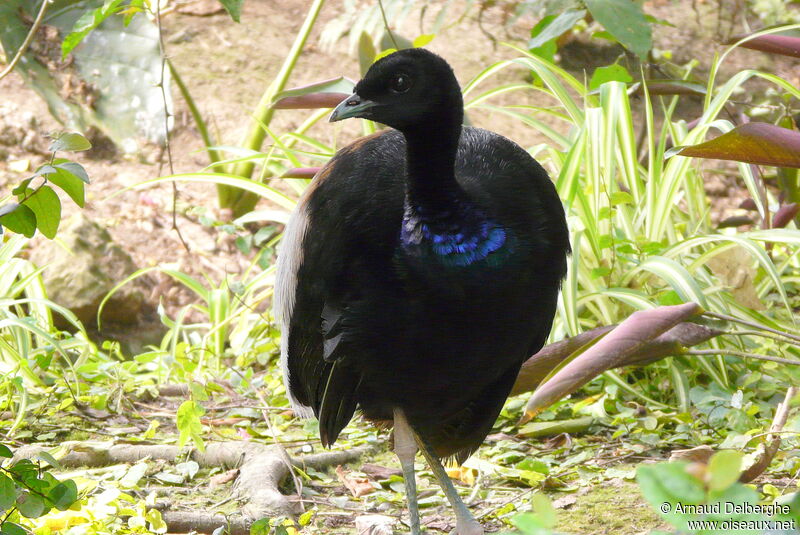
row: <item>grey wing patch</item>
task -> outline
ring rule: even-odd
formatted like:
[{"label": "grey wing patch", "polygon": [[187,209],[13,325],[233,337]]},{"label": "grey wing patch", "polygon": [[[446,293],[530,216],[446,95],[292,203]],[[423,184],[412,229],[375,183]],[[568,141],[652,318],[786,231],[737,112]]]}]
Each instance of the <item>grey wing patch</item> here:
[{"label": "grey wing patch", "polygon": [[327,362],[333,362],[344,356],[337,350],[342,348],[343,344],[341,344],[344,335],[343,326],[343,315],[341,309],[326,303],[322,311],[323,351],[323,360]]},{"label": "grey wing patch", "polygon": [[273,309],[274,315],[281,325],[281,348],[280,365],[287,396],[295,413],[300,417],[309,418],[313,416],[313,412],[311,408],[300,403],[292,392],[290,386],[288,361],[289,357],[289,341],[291,320],[296,298],[298,272],[303,261],[303,253],[302,244],[308,229],[309,221],[306,204],[301,201],[292,215],[284,230],[284,234],[280,242],[274,290]]}]

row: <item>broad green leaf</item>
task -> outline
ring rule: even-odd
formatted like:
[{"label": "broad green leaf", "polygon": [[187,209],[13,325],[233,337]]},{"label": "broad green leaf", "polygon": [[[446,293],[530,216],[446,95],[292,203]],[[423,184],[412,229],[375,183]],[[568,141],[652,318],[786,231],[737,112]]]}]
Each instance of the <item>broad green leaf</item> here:
[{"label": "broad green leaf", "polygon": [[0,526],[0,532],[4,535],[27,535],[30,533],[28,531],[18,524],[8,521],[4,521]]},{"label": "broad green leaf", "polygon": [[35,191],[28,191],[28,196],[23,205],[28,207],[34,212],[36,219],[36,225],[42,234],[51,240],[56,236],[61,219],[61,203],[59,198],[53,189],[48,186],[41,186]]},{"label": "broad green leaf", "polygon": [[16,487],[13,481],[9,477],[4,474],[0,474],[0,511],[6,511],[14,505],[16,498]]},{"label": "broad green leaf", "polygon": [[66,132],[57,136],[51,143],[49,149],[50,152],[65,151],[82,151],[90,149],[92,146],[88,139],[81,134],[76,132]]},{"label": "broad green leaf", "polygon": [[51,489],[48,495],[49,500],[53,503],[53,506],[62,511],[69,509],[78,499],[78,490],[76,484],[73,480],[69,479],[60,483]]},{"label": "broad green leaf", "polygon": [[437,36],[434,34],[423,34],[414,39],[412,43],[414,48],[420,48],[424,47],[430,43]]},{"label": "broad green leaf", "polygon": [[[45,513],[47,508],[42,498],[27,491],[23,491],[17,498],[16,505],[19,511],[24,517],[31,518],[37,518],[41,516]],[[25,483],[29,484],[32,482],[27,482]]]},{"label": "broad green leaf", "polygon": [[244,0],[219,0],[220,2],[235,22],[240,22],[241,11],[243,6]]},{"label": "broad green leaf", "polygon": [[63,190],[78,206],[83,207],[85,202],[85,191],[83,177],[74,173],[79,171],[73,166],[66,166],[67,161],[53,165],[54,172],[47,174],[47,178],[50,182]]},{"label": "broad green leaf", "polygon": [[556,16],[550,15],[542,19],[531,31],[531,37],[527,45],[529,49],[536,49],[557,38],[571,29],[575,24],[586,16],[586,10],[581,10],[569,9]]},{"label": "broad green leaf", "polygon": [[710,159],[730,160],[755,164],[782,167],[800,168],[800,132],[761,122],[751,122],[739,126],[709,141],[695,145],[674,148],[667,154]]},{"label": "broad green leaf", "polygon": [[358,54],[360,70],[362,77],[365,75],[374,61],[377,53],[371,36],[364,30],[359,37],[358,48]]},{"label": "broad green leaf", "polygon": [[652,46],[652,32],[651,27],[638,3],[632,0],[585,0],[585,4],[594,18],[601,24],[623,45],[644,60]]},{"label": "broad green leaf", "polygon": [[743,454],[740,452],[732,450],[723,450],[714,454],[711,458],[708,464],[708,473],[709,477],[708,486],[711,491],[721,491],[726,489],[738,481],[742,466]]},{"label": "broad green leaf", "polygon": [[24,205],[18,205],[13,203],[3,207],[5,210],[7,206],[15,206],[13,210],[0,217],[0,225],[1,225],[19,234],[21,234],[29,238],[35,234],[36,226],[36,216],[30,208]]},{"label": "broad green leaf", "polygon": [[93,10],[87,11],[77,20],[69,33],[65,36],[61,46],[62,50],[62,59],[66,57],[89,33],[97,27],[110,16],[119,11],[119,6],[123,0],[108,0],[100,7]]},{"label": "broad green leaf", "polygon": [[9,447],[4,444],[0,444],[0,457],[5,458],[12,458],[13,454]]},{"label": "broad green leaf", "polygon": [[538,492],[532,498],[532,505],[537,516],[548,528],[552,528],[556,525],[557,515],[556,511],[551,501],[544,493]]},{"label": "broad green leaf", "polygon": [[88,185],[90,182],[88,175],[83,166],[75,162],[65,161],[65,162],[56,164],[54,167],[61,169],[75,176]]},{"label": "broad green leaf", "polygon": [[629,82],[633,81],[633,79],[628,71],[623,66],[616,64],[596,68],[590,81],[589,88],[592,90],[598,89],[603,84],[610,81]]},{"label": "broad green leaf", "polygon": [[637,469],[636,479],[638,483],[642,494],[651,506],[675,526],[681,527],[688,515],[684,515],[674,512],[677,504],[685,505],[702,503],[705,498],[705,490],[702,482],[687,472],[687,462],[671,462],[652,465],[640,465]]},{"label": "broad green leaf", "polygon": [[395,48],[386,48],[380,52],[375,56],[375,60],[376,62],[384,57],[385,57],[397,51],[397,49]]},{"label": "broad green leaf", "polygon": [[37,459],[41,460],[47,463],[51,466],[56,469],[61,470],[62,468],[61,464],[49,453],[44,450],[37,455]]}]

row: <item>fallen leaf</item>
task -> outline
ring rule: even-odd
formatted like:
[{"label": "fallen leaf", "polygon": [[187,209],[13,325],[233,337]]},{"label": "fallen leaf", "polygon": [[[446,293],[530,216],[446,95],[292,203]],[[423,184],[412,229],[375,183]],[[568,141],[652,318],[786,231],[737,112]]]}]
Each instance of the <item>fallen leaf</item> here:
[{"label": "fallen leaf", "polygon": [[577,502],[577,497],[573,494],[569,494],[557,499],[552,502],[553,507],[557,509],[564,509],[569,507]]},{"label": "fallen leaf", "polygon": [[233,481],[238,477],[239,473],[239,469],[232,469],[220,474],[215,475],[210,478],[209,483],[209,487],[213,489]]},{"label": "fallen leaf", "polygon": [[459,481],[469,486],[474,486],[478,473],[478,469],[467,467],[462,465],[458,466],[459,465],[451,466],[446,466],[446,471],[449,477]]},{"label": "fallen leaf", "polygon": [[349,490],[353,497],[357,498],[374,492],[375,489],[368,479],[369,478],[353,476],[340,465],[335,470],[338,480]]},{"label": "fallen leaf", "polygon": [[402,476],[402,470],[395,468],[386,467],[379,465],[366,463],[361,467],[361,471],[374,480],[379,481],[386,480],[393,476]]},{"label": "fallen leaf", "polygon": [[670,455],[669,461],[687,461],[707,464],[710,458],[715,452],[713,448],[707,445],[702,445],[697,447],[688,449],[673,450]]}]

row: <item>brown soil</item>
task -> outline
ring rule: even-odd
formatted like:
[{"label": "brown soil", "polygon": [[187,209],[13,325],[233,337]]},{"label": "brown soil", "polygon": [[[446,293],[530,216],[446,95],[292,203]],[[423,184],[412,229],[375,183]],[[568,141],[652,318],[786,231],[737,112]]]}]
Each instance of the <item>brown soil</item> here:
[{"label": "brown soil", "polygon": [[[85,215],[107,226],[113,237],[130,253],[140,268],[168,263],[201,279],[206,275],[217,282],[227,275],[238,274],[252,262],[233,246],[233,237],[198,223],[197,211],[188,207],[203,207],[217,218],[223,219],[216,206],[216,193],[213,187],[181,184],[179,188],[177,224],[189,249],[185,249],[172,226],[172,189],[169,185],[136,191],[124,189],[168,172],[157,150],[151,150],[138,159],[122,157],[107,144],[76,156],[94,182],[88,187]],[[205,16],[173,12],[163,18],[168,53],[207,120],[219,135],[219,144],[236,145],[250,124],[250,114],[282,62],[302,21],[310,1],[253,0],[246,2],[241,24],[234,23],[224,12]],[[27,175],[25,171],[12,171],[12,162],[28,160],[32,169],[46,160],[46,133],[60,128],[49,115],[45,106],[15,73],[0,81],[0,142],[0,186],[5,193]],[[463,84],[492,62],[516,56],[514,51],[491,40],[523,44],[535,20],[526,16],[507,27],[508,7],[501,2],[484,12],[480,26],[475,7],[462,22],[437,36],[429,47],[449,60]],[[681,2],[682,9],[664,0],[656,0],[646,4],[646,12],[677,25],[656,27],[657,49],[673,51],[673,62],[680,64],[696,57],[702,70],[722,47],[716,44],[733,32],[718,15],[726,12],[726,0],[716,4]],[[291,78],[290,87],[343,75],[358,79],[358,60],[348,53],[345,39],[331,52],[316,44],[323,25],[339,13],[339,2],[331,1],[325,8]],[[173,165],[176,173],[199,171],[208,163],[199,136],[175,88],[176,124],[172,140]],[[733,54],[725,65],[722,76],[746,67],[763,68],[800,84],[800,76],[790,63],[760,53],[742,50]],[[526,147],[545,141],[529,127],[502,115],[476,111],[469,116],[474,124],[500,132]],[[717,220],[732,215],[745,192],[733,174],[709,175],[709,194],[713,196]],[[580,75],[615,57],[616,51],[579,41],[562,48],[562,61]],[[165,276],[155,275],[148,300],[155,305],[161,300],[170,312],[191,301],[192,295]],[[322,122],[309,133],[313,137],[340,146],[356,136],[355,124],[338,128]],[[277,132],[288,132],[308,115],[303,111],[280,111],[272,125]],[[430,28],[430,15],[419,28],[419,17],[411,15],[399,31],[412,38]],[[546,105],[535,92],[502,96],[496,101]],[[197,12],[213,11],[216,3],[203,0],[187,0],[181,4]],[[505,70],[492,84],[523,80],[523,71]],[[696,117],[700,109],[697,101],[678,110],[687,120]],[[466,6],[455,4],[450,13],[460,14]],[[67,214],[78,210],[69,202],[64,203]],[[35,246],[53,246],[40,240]]]}]

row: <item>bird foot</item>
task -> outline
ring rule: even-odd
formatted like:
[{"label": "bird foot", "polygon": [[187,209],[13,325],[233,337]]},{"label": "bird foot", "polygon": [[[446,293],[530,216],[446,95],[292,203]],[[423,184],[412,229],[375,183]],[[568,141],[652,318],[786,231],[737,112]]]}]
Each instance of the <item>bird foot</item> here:
[{"label": "bird foot", "polygon": [[474,520],[470,522],[457,523],[455,529],[449,533],[451,535],[484,535],[484,531],[481,525]]}]

